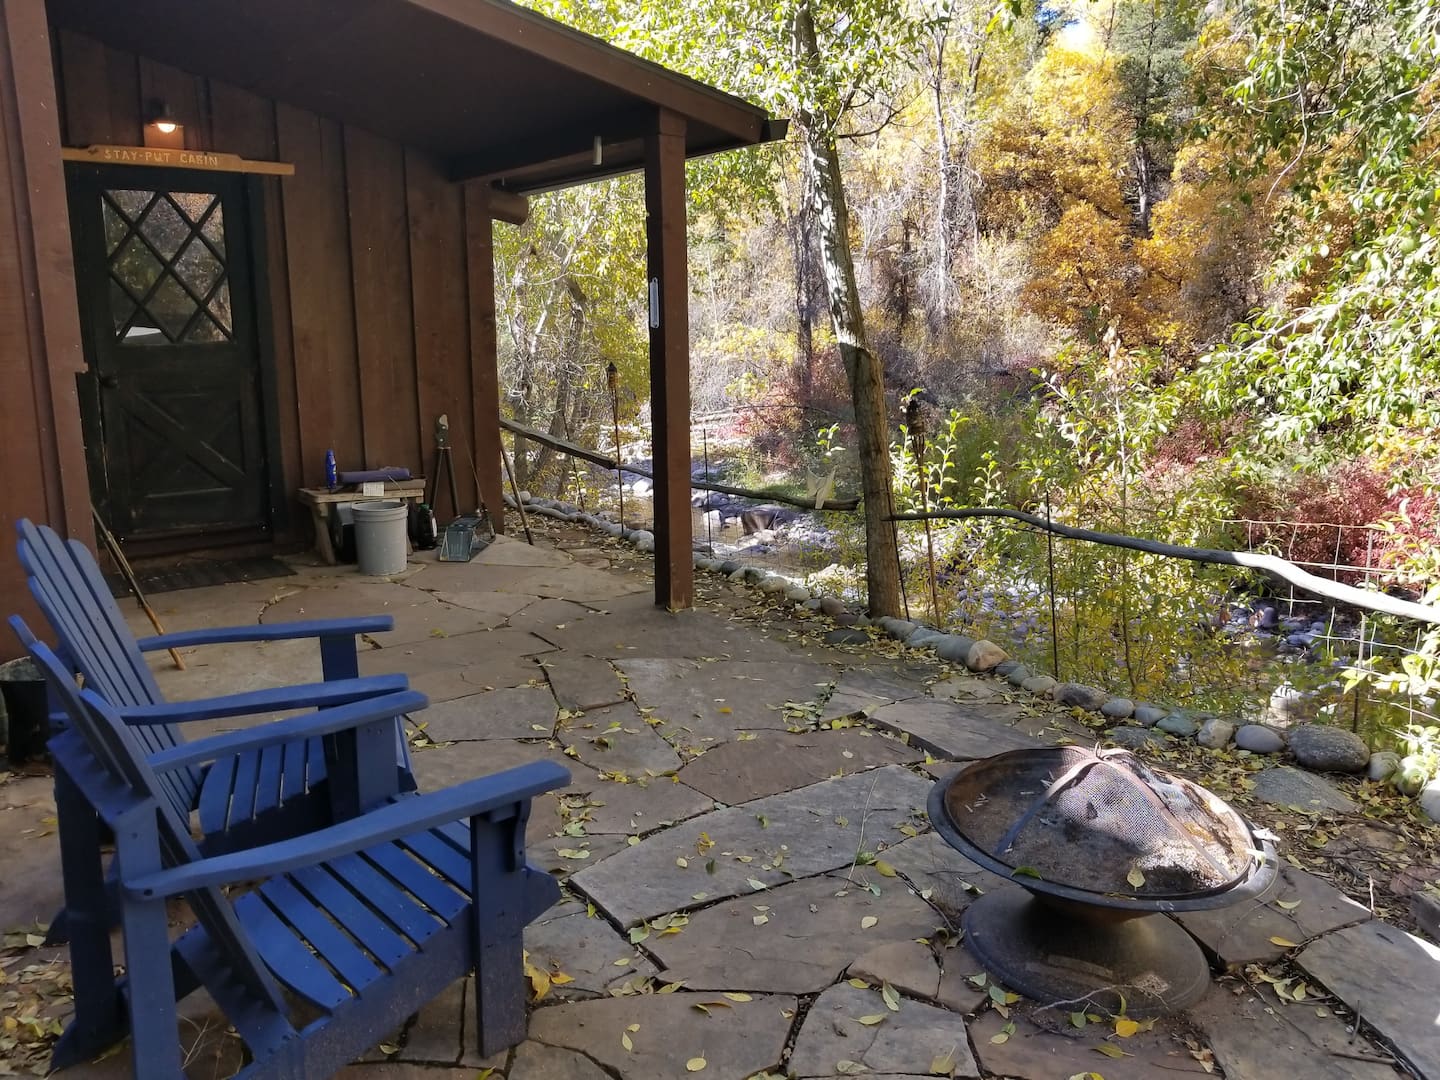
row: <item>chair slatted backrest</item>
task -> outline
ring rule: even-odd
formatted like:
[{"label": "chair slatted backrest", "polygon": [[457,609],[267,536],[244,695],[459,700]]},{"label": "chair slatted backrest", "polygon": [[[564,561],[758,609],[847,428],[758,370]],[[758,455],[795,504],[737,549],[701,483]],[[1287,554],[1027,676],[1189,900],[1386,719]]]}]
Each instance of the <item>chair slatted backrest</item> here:
[{"label": "chair slatted backrest", "polygon": [[[29,588],[58,637],[63,655],[85,679],[85,684],[118,708],[164,703],[163,696],[95,560],[81,543],[63,541],[52,529],[23,520],[18,525],[20,559],[29,576]],[[200,786],[200,770],[188,769],[165,775],[163,786],[173,805],[193,806]],[[162,751],[185,741],[172,724],[139,726],[133,734],[147,754]]]},{"label": "chair slatted backrest", "polygon": [[[113,780],[155,808],[162,859],[166,866],[183,865],[203,858],[182,816],[176,814],[163,792],[160,781],[132,733],[105,699],[90,690],[81,691],[56,654],[40,641],[32,643],[30,653],[97,764]],[[249,994],[283,1014],[285,1009],[278,986],[259,957],[236,916],[231,902],[216,887],[208,887],[185,894],[185,898],[224,962],[224,968]],[[124,873],[124,843],[120,837],[121,869]],[[219,972],[196,972],[202,977],[217,977]],[[84,792],[85,780],[82,776],[75,778]]]}]

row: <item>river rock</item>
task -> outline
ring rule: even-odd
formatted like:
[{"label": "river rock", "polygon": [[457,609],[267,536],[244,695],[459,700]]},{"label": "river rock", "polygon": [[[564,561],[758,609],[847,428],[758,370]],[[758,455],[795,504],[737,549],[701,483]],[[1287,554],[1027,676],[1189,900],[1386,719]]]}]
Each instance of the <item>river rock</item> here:
[{"label": "river rock", "polygon": [[803,602],[802,606],[804,610],[814,612],[821,612],[821,601],[819,598],[811,597]]},{"label": "river rock", "polygon": [[1080,708],[1089,711],[1098,711],[1110,696],[1103,690],[1082,684],[1068,682],[1059,684],[1051,691],[1052,698],[1060,705]]},{"label": "river rock", "polygon": [[1011,669],[1003,674],[1008,682],[1015,687],[1022,687],[1027,680],[1034,676],[1032,671],[1022,663],[1015,663]]},{"label": "river rock", "polygon": [[1432,821],[1440,823],[1440,778],[1428,782],[1422,790],[1419,797],[1420,805],[1423,811]]},{"label": "river rock", "polygon": [[757,567],[746,567],[741,571],[742,579],[748,583],[758,585],[766,578],[767,572]]},{"label": "river rock", "polygon": [[808,603],[811,598],[809,590],[802,586],[791,585],[785,592],[785,599],[791,603],[802,604]]},{"label": "river rock", "polygon": [[772,576],[763,579],[759,584],[760,592],[767,594],[779,594],[785,592],[789,587],[789,582],[784,578],[777,576]]},{"label": "river rock", "polygon": [[1260,724],[1247,724],[1241,726],[1235,734],[1235,744],[1237,748],[1255,753],[1269,754],[1281,752],[1286,746],[1284,736],[1273,728]]},{"label": "river rock", "polygon": [[1197,734],[1199,726],[1195,720],[1186,714],[1177,712],[1169,714],[1156,723],[1156,728],[1176,737],[1187,738],[1193,737]]},{"label": "river rock", "polygon": [[946,636],[945,640],[936,644],[936,653],[941,659],[954,663],[964,663],[975,643],[974,639],[965,635],[951,634]]},{"label": "river rock", "polygon": [[909,649],[932,648],[945,638],[944,634],[929,628],[920,627],[905,640],[905,647]]},{"label": "river rock", "polygon": [[1056,680],[1049,675],[1033,675],[1020,685],[1023,690],[1036,695],[1048,694],[1056,687]]},{"label": "river rock", "polygon": [[1389,779],[1400,767],[1400,755],[1392,751],[1380,751],[1371,755],[1366,771],[1367,780],[1381,782]]},{"label": "river rock", "polygon": [[1105,717],[1113,719],[1126,719],[1131,717],[1135,711],[1135,704],[1130,699],[1115,697],[1108,700],[1101,706],[1100,711]]},{"label": "river rock", "polygon": [[842,626],[825,634],[823,639],[827,644],[846,645],[864,645],[869,643],[870,639],[868,634],[863,630],[856,628]]},{"label": "river rock", "polygon": [[1236,729],[1234,724],[1222,718],[1213,717],[1205,720],[1201,725],[1196,737],[1198,743],[1208,748],[1218,750],[1226,748],[1234,735]]},{"label": "river rock", "polygon": [[1008,654],[996,644],[986,639],[981,639],[974,644],[966,658],[966,666],[973,671],[991,671],[996,666],[1008,658]]},{"label": "river rock", "polygon": [[634,541],[634,545],[639,551],[648,553],[655,551],[655,541],[652,535],[645,533],[638,539]]},{"label": "river rock", "polygon": [[822,613],[833,618],[845,612],[846,608],[843,602],[836,597],[827,595],[820,598],[820,609]]},{"label": "river rock", "polygon": [[1133,711],[1133,719],[1143,727],[1153,727],[1168,714],[1168,710],[1149,705],[1137,705]]},{"label": "river rock", "polygon": [[1290,749],[1302,766],[1321,772],[1357,773],[1365,771],[1370,761],[1369,747],[1356,735],[1340,728],[1317,724],[1303,724],[1290,731],[1288,740]]},{"label": "river rock", "polygon": [[[998,676],[1003,677],[1008,679],[1012,672],[1023,665],[1020,661],[1013,659],[1009,659],[997,665],[994,669],[994,673]],[[1014,684],[1019,686],[1019,681]],[[1020,682],[1024,682],[1021,678]]]},{"label": "river rock", "polygon": [[917,630],[917,624],[908,620],[886,617],[877,620],[879,626],[889,637],[902,642]]}]

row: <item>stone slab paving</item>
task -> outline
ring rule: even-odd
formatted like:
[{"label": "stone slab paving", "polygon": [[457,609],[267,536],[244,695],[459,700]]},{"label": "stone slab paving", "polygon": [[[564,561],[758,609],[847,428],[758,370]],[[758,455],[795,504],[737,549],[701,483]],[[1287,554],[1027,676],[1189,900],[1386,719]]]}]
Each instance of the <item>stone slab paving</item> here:
[{"label": "stone slab paving", "polygon": [[695,907],[694,893],[705,891],[708,901],[756,892],[751,880],[765,886],[850,865],[867,842],[872,843],[923,804],[930,785],[901,766],[889,767],[833,780],[693,818],[577,874],[571,881],[625,927],[660,914]]},{"label": "stone slab paving", "polygon": [[392,616],[395,624],[392,630],[369,635],[371,640],[385,649],[420,642],[431,638],[466,634],[499,626],[505,621],[505,613],[493,610],[483,611],[445,603],[428,593],[399,583],[347,583],[308,588],[267,607],[262,618],[264,624],[309,619],[343,618],[361,610]]},{"label": "stone slab paving", "polygon": [[502,628],[456,636],[428,639],[391,648],[373,649],[360,654],[358,660],[361,674],[403,673],[412,675],[440,670],[463,669],[501,658],[522,658],[552,651],[552,645],[525,631]]},{"label": "stone slab paving", "polygon": [[1316,876],[1288,865],[1282,865],[1272,886],[1259,897],[1223,908],[1178,914],[1176,918],[1222,966],[1235,967],[1250,963],[1274,961],[1290,951],[1290,946],[1277,945],[1271,938],[1302,944],[1331,931],[1371,919],[1370,911]]},{"label": "stone slab paving", "polygon": [[[779,1065],[797,1006],[796,998],[780,995],[753,996],[749,1001],[729,1001],[718,994],[682,992],[602,999],[537,1008],[531,1015],[529,1033],[532,1041],[582,1052],[587,1057],[628,1080],[673,1080],[688,1075],[686,1063],[695,1057],[705,1058],[704,1076],[723,1080],[740,1080]],[[694,1008],[703,1003],[708,1011]],[[623,1043],[628,1036],[630,1049]]]},{"label": "stone slab paving", "polygon": [[616,658],[628,657],[698,659],[702,658],[786,661],[797,658],[791,648],[755,634],[750,626],[700,609],[673,613],[655,607],[652,595],[634,595],[605,603],[598,613],[576,620],[552,635],[551,640],[568,654]]},{"label": "stone slab paving", "polygon": [[929,894],[928,900],[957,925],[960,914],[975,898],[995,888],[1012,886],[1012,882],[977,865],[952,848],[936,833],[928,832],[916,837],[902,840],[882,853],[885,861],[918,889]]},{"label": "stone slab paving", "polygon": [[584,800],[571,809],[570,820],[580,819],[587,835],[641,835],[715,809],[714,799],[670,778],[642,778],[630,783],[605,783],[596,785]]},{"label": "stone slab paving", "polygon": [[440,742],[548,737],[553,731],[557,713],[555,701],[547,687],[522,686],[477,693],[431,705],[413,718],[430,740]]},{"label": "stone slab paving", "polygon": [[499,655],[482,657],[480,662],[463,667],[434,670],[411,675],[409,680],[411,688],[424,693],[432,704],[499,688],[528,685],[535,680],[539,672],[534,656]]},{"label": "stone slab paving", "polygon": [[920,753],[897,740],[870,731],[853,729],[823,730],[798,733],[765,733],[748,740],[729,742],[709,750],[683,767],[679,777],[687,784],[726,804],[736,804],[798,788],[835,776],[857,772],[887,764],[903,764],[920,760]]},{"label": "stone slab paving", "polygon": [[795,722],[786,719],[785,702],[809,705],[832,686],[836,672],[828,666],[804,662],[717,661],[712,663],[680,659],[622,659],[617,664],[637,702],[668,722],[670,728],[686,733],[681,739],[692,742],[716,742],[731,738],[737,730],[783,730]]},{"label": "stone slab paving", "polygon": [[880,708],[895,702],[923,696],[923,687],[907,685],[860,672],[848,671],[841,676],[817,717],[821,725],[837,719],[868,716]]},{"label": "stone slab paving", "polygon": [[593,657],[557,654],[542,657],[539,662],[546,675],[557,702],[562,709],[582,711],[619,703],[626,699],[626,689],[615,669],[608,661]]},{"label": "stone slab paving", "polygon": [[876,985],[888,983],[905,994],[936,1001],[955,1012],[966,1014],[975,1013],[988,999],[981,965],[962,944],[957,944],[950,938],[949,947],[935,945],[940,939],[936,934],[930,944],[912,940],[877,946],[866,952],[850,965],[848,974]]},{"label": "stone slab paving", "polygon": [[611,1080],[611,1076],[595,1063],[578,1052],[527,1041],[517,1048],[506,1080]]},{"label": "stone slab paving", "polygon": [[567,898],[525,929],[524,940],[530,963],[547,972],[560,972],[574,980],[551,986],[550,996],[558,1000],[587,997],[603,993],[611,986],[638,975],[654,975],[658,969],[649,959],[641,954],[603,918],[588,916],[585,904]]},{"label": "stone slab paving", "polygon": [[[1288,1005],[1265,986],[1226,980],[1193,1012],[1121,1041],[1108,1023],[1077,1030],[1016,1005],[1013,1030],[990,1006],[977,961],[949,934],[974,896],[1011,883],[974,865],[929,831],[922,812],[931,784],[966,760],[1061,737],[1094,740],[1074,719],[989,678],[960,672],[933,686],[938,666],[921,658],[822,648],[797,637],[781,612],[766,637],[735,613],[751,604],[749,591],[726,590],[712,610],[672,614],[657,609],[637,560],[623,555],[626,572],[603,569],[610,543],[584,538],[585,566],[570,552],[501,539],[471,564],[442,564],[423,552],[400,580],[359,579],[350,568],[305,567],[291,580],[238,586],[230,597],[166,596],[177,629],[226,622],[393,611],[401,629],[361,655],[365,671],[402,671],[437,704],[414,718],[438,745],[415,750],[416,777],[427,791],[540,758],[565,765],[573,778],[563,792],[536,799],[526,836],[531,861],[569,881],[570,896],[526,931],[531,962],[569,977],[533,1009],[529,1040],[512,1053],[481,1061],[473,1048],[473,980],[455,984],[386,1041],[399,1049],[344,1071],[347,1080],[417,1080],[494,1071],[510,1080],[638,1080],[687,1076],[686,1061],[704,1055],[702,1076],[742,1080],[769,1069],[797,1077],[925,1077],[946,1053],[955,1076],[1055,1080],[1094,1073],[1110,1080],[1203,1073],[1191,1050],[1209,1045],[1230,1080],[1289,1076],[1365,1080],[1393,1074],[1384,1057],[1393,1044],[1419,1074],[1439,1077],[1440,950],[1379,922],[1320,879],[1287,866],[1271,897],[1181,920],[1221,964],[1259,963],[1330,990],[1362,1015],[1362,1033],[1351,1041],[1332,997]],[[196,652],[190,672],[157,671],[174,698],[318,678],[314,646],[283,644]],[[45,799],[15,799],[15,781],[0,788],[0,825],[20,821],[22,839],[0,841],[0,855],[54,852]],[[7,861],[0,924],[28,903],[49,913],[59,895]],[[671,934],[651,925],[634,944],[626,929],[676,910],[689,915]],[[1289,769],[1263,772],[1281,802],[1295,799]],[[124,1053],[83,1075],[128,1077]],[[910,743],[843,723],[865,715]],[[893,1013],[875,987],[887,983],[903,995]],[[1105,1037],[1128,1055],[1112,1061],[1095,1050]],[[817,721],[843,729],[785,731]],[[1385,1045],[1365,1041],[1372,1024]]]},{"label": "stone slab paving", "polygon": [[634,703],[629,701],[587,712],[583,716],[568,718],[560,723],[558,737],[576,759],[602,772],[623,774],[628,777],[658,776],[676,771],[682,762],[679,754],[644,717]]},{"label": "stone slab paving", "polygon": [[[890,1009],[879,991],[840,984],[825,991],[813,1004],[801,1028],[789,1064],[789,1075],[799,1078],[824,1078],[860,1074],[882,1077],[941,1075],[976,1078],[980,1075],[969,1047],[964,1020],[949,1010],[902,998],[897,1012]],[[941,1059],[951,1064],[948,1072],[936,1065]]]},{"label": "stone slab paving", "polygon": [[[878,709],[870,716],[873,722],[884,729],[907,736],[911,744],[938,756],[956,760],[979,759],[1009,750],[1033,748],[1044,744],[1031,736],[985,714],[985,706],[963,706],[937,699],[915,699],[895,703]],[[1035,726],[1043,727],[1043,720]]]},{"label": "stone slab paving", "polygon": [[1440,1077],[1440,947],[1385,923],[1372,921],[1327,934],[1300,952],[1295,960],[1300,968],[1322,984],[1361,1017],[1420,1077]]},{"label": "stone slab paving", "polygon": [[[1105,1080],[1158,1080],[1162,1077],[1210,1075],[1185,1042],[1186,1024],[1183,1019],[1158,1020],[1152,1029],[1125,1039],[1114,1037],[1109,1023],[1088,1024],[1081,1031],[1065,1027],[1065,1016],[1056,1017],[1054,1028],[1039,1026],[1015,1012],[1009,1022],[996,1011],[986,1011],[968,1026],[980,1063],[988,1075],[1017,1080],[1060,1080],[1092,1072],[1102,1075]],[[1234,1076],[1227,1080],[1286,1080],[1291,1077],[1308,1079],[1308,1074],[1297,1069],[1273,1077],[1262,1074]],[[1124,1052],[1124,1057],[1109,1057],[1095,1048],[1106,1044]],[[1014,1023],[1014,1030],[1001,1042],[991,1041],[1000,1036],[1008,1023]]]},{"label": "stone slab paving", "polygon": [[[895,881],[886,882],[879,896],[839,875],[823,875],[753,893],[694,912],[680,934],[660,936],[653,933],[644,945],[665,966],[667,979],[681,980],[692,989],[747,990],[815,994],[830,985],[860,956],[877,946],[932,936],[940,922],[932,908]],[[707,882],[696,878],[697,891],[703,891]]]},{"label": "stone slab paving", "polygon": [[1187,1014],[1204,1034],[1204,1039],[1228,1078],[1256,1078],[1304,1076],[1305,1080],[1395,1080],[1397,1073],[1389,1054],[1362,1036],[1357,1037],[1331,1009],[1320,1003],[1300,1004],[1277,998],[1269,987],[1214,985],[1204,999]]},{"label": "stone slab paving", "polygon": [[529,631],[548,642],[555,632],[562,630],[571,622],[592,613],[594,609],[571,601],[559,599],[542,599],[528,605],[510,617],[507,624],[510,628]]}]

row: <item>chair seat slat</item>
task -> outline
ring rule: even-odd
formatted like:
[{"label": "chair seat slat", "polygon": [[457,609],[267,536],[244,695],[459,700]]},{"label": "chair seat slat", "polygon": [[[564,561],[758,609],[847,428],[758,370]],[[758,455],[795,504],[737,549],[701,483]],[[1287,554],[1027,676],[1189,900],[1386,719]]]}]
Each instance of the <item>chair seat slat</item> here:
[{"label": "chair seat slat", "polygon": [[409,895],[390,881],[373,866],[358,855],[348,855],[326,862],[330,869],[345,881],[391,924],[417,945],[421,945],[446,923],[427,911],[420,901]]},{"label": "chair seat slat", "polygon": [[[259,894],[249,893],[235,900],[235,913],[251,936],[252,943],[271,972],[280,982],[318,1007],[332,1011],[342,1006],[352,996],[334,975],[276,915]],[[336,968],[352,986],[358,984],[335,963]],[[285,910],[286,919],[293,919],[291,910]],[[264,891],[269,892],[269,887],[283,878],[268,883]],[[326,958],[334,963],[332,952]]]},{"label": "chair seat slat", "polygon": [[471,863],[468,855],[462,854],[432,831],[404,838],[401,843],[441,874],[452,884],[468,893],[471,887]]},{"label": "chair seat slat", "polygon": [[452,922],[468,903],[467,898],[426,866],[408,854],[397,845],[392,844],[366,850],[363,854],[448,922]]},{"label": "chair seat slat", "polygon": [[323,865],[294,870],[289,876],[315,901],[316,906],[354,937],[382,964],[389,968],[414,951],[409,943],[374,914],[362,899],[352,892]]}]

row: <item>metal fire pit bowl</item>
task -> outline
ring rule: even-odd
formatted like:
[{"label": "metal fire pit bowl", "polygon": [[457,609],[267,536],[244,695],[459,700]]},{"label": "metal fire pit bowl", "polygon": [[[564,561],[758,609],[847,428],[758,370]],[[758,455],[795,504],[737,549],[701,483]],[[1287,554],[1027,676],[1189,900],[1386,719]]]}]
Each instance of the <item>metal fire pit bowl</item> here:
[{"label": "metal fire pit bowl", "polygon": [[1072,1012],[1094,1007],[1139,1018],[1179,1011],[1199,1001],[1211,976],[1203,952],[1181,927],[1162,913],[1216,908],[1260,895],[1271,883],[1277,870],[1273,849],[1237,812],[1204,788],[1146,765],[1125,750],[1092,751],[1072,746],[1009,752],[972,763],[933,787],[928,802],[929,818],[939,834],[964,856],[1021,887],[988,892],[968,907],[962,919],[967,946],[988,971],[1010,988],[1044,1004],[1067,1004]]}]

